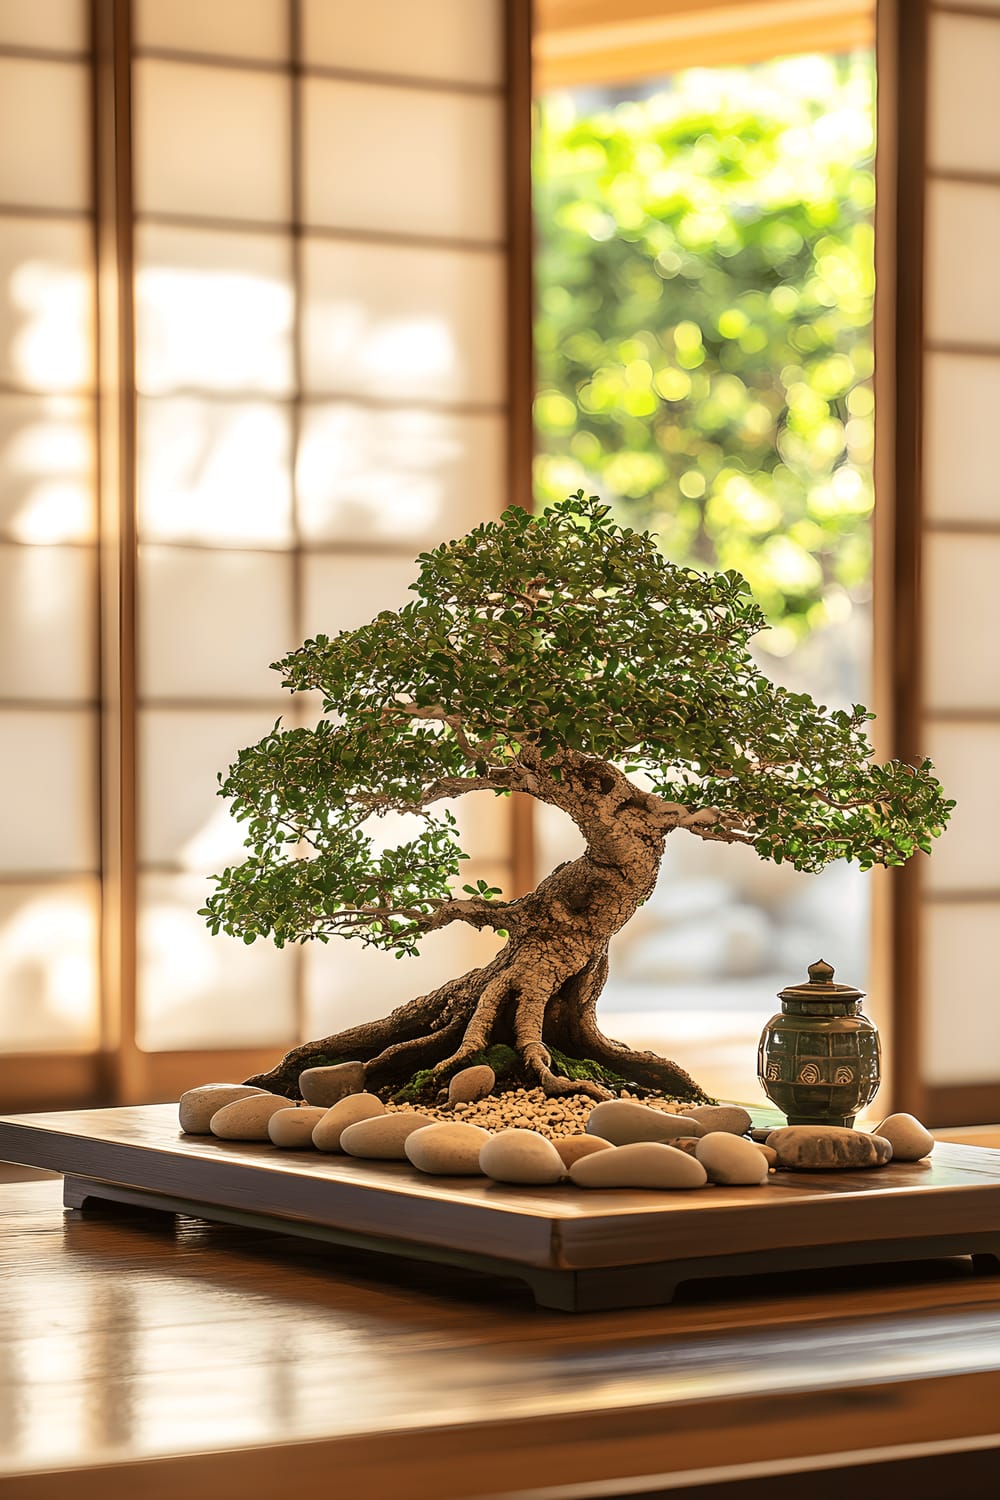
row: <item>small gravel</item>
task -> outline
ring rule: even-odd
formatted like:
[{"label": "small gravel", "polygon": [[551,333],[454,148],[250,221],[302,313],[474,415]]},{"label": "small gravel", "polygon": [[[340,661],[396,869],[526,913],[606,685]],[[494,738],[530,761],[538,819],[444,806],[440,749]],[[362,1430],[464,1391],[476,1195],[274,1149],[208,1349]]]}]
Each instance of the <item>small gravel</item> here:
[{"label": "small gravel", "polygon": [[[514,1128],[536,1130],[554,1142],[584,1133],[591,1111],[599,1101],[585,1095],[573,1094],[552,1098],[541,1089],[508,1088],[474,1102],[435,1106],[386,1103],[386,1111],[414,1111],[437,1120],[468,1123],[493,1131]],[[680,1114],[688,1107],[676,1101],[649,1095],[637,1096],[624,1090],[618,1097],[639,1102],[670,1114]]]}]

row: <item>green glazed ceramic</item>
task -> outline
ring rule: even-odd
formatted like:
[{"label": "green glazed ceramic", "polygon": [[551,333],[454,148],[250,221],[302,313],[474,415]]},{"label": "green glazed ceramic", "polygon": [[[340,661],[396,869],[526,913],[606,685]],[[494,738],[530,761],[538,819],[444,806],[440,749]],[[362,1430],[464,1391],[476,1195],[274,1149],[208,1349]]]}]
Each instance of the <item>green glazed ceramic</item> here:
[{"label": "green glazed ceramic", "polygon": [[764,1026],[758,1052],[758,1077],[765,1094],[786,1116],[789,1124],[821,1124],[851,1127],[858,1112],[871,1102],[879,1088],[881,1055],[876,1026],[860,1013],[864,993],[850,986],[833,983],[834,969],[822,960],[808,967],[809,983],[786,988],[778,994],[783,1008]]}]

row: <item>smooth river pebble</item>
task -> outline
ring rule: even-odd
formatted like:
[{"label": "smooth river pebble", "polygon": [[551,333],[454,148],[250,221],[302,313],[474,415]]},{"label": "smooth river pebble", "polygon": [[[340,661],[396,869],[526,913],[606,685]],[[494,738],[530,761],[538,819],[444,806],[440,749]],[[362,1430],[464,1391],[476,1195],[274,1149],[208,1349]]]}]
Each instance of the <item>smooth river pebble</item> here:
[{"label": "smooth river pebble", "polygon": [[300,1091],[307,1104],[330,1108],[343,1097],[359,1093],[364,1090],[366,1069],[363,1063],[356,1061],[349,1061],[342,1063],[305,1069],[299,1074],[298,1081]]},{"label": "smooth river pebble", "polygon": [[889,1141],[892,1148],[894,1161],[918,1161],[931,1154],[935,1144],[934,1137],[916,1117],[905,1113],[897,1113],[889,1116],[878,1125],[874,1134]]},{"label": "smooth river pebble", "polygon": [[518,1184],[555,1184],[565,1175],[565,1168],[561,1157],[553,1144],[543,1134],[527,1129],[514,1128],[498,1132],[482,1145],[479,1158],[480,1169],[490,1178],[499,1182]]},{"label": "smooth river pebble", "polygon": [[438,1175],[481,1175],[479,1160],[481,1149],[490,1137],[490,1132],[470,1124],[444,1122],[431,1125],[413,1133],[405,1143],[405,1153],[410,1162],[421,1171]]},{"label": "smooth river pebble", "polygon": [[377,1096],[367,1093],[359,1093],[346,1096],[328,1109],[313,1129],[313,1143],[317,1149],[326,1152],[336,1152],[340,1150],[341,1133],[357,1122],[385,1114],[385,1106]]},{"label": "smooth river pebble", "polygon": [[683,1118],[696,1121],[705,1132],[714,1133],[719,1132],[742,1136],[750,1129],[752,1122],[750,1114],[744,1107],[732,1105],[707,1105],[692,1108],[684,1111]]},{"label": "smooth river pebble", "polygon": [[705,1169],[696,1159],[661,1142],[639,1142],[592,1154],[577,1161],[570,1167],[569,1174],[574,1185],[589,1188],[605,1188],[626,1187],[650,1189],[687,1189],[702,1186],[708,1181]]},{"label": "smooth river pebble", "polygon": [[306,1106],[286,1108],[271,1115],[267,1125],[268,1135],[271,1141],[275,1146],[287,1149],[308,1149],[313,1147],[312,1135],[313,1129],[326,1112],[321,1106]]},{"label": "smooth river pebble", "polygon": [[591,1112],[586,1125],[587,1133],[606,1139],[616,1146],[646,1142],[662,1142],[678,1137],[700,1136],[706,1132],[688,1116],[673,1115],[638,1103],[620,1100],[608,1100],[597,1104]]},{"label": "smooth river pebble", "polygon": [[614,1149],[609,1142],[600,1137],[583,1134],[555,1141],[554,1146],[566,1169],[581,1158],[603,1150]]},{"label": "smooth river pebble", "polygon": [[414,1111],[398,1111],[358,1121],[344,1128],[340,1137],[340,1149],[349,1155],[360,1158],[390,1160],[406,1160],[405,1141],[415,1131],[434,1123],[430,1117]]},{"label": "smooth river pebble", "polygon": [[696,1156],[713,1183],[725,1185],[756,1185],[767,1180],[769,1165],[759,1146],[741,1137],[725,1131],[710,1132],[697,1142]]},{"label": "smooth river pebble", "polygon": [[806,1170],[853,1169],[885,1165],[892,1159],[892,1148],[888,1140],[844,1127],[824,1126],[790,1126],[772,1132],[767,1143],[777,1154],[778,1166]]},{"label": "smooth river pebble", "polygon": [[261,1093],[254,1096],[238,1099],[217,1110],[210,1120],[211,1133],[221,1139],[232,1140],[269,1141],[268,1126],[271,1115],[289,1108],[288,1098],[267,1093]]},{"label": "smooth river pebble", "polygon": [[179,1103],[179,1121],[181,1130],[187,1133],[210,1133],[210,1122],[213,1115],[224,1106],[239,1099],[266,1093],[266,1091],[252,1086],[221,1083],[213,1083],[191,1089],[182,1094]]},{"label": "smooth river pebble", "polygon": [[492,1092],[496,1081],[494,1070],[489,1065],[478,1065],[461,1070],[453,1076],[448,1087],[448,1103],[452,1105],[463,1103],[470,1103],[486,1097]]}]

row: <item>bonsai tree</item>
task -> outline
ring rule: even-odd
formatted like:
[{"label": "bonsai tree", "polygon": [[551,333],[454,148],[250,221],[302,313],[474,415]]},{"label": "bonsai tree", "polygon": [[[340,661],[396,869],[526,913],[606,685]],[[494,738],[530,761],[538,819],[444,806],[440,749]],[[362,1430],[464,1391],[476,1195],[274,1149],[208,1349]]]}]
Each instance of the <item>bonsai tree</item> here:
[{"label": "bonsai tree", "polygon": [[[649,535],[615,525],[608,507],[580,493],[536,517],[518,507],[421,557],[414,600],[358,629],[309,641],[276,665],[291,691],[320,691],[326,716],[312,729],[279,727],[241,754],[220,786],[248,828],[248,859],[222,873],[203,913],[213,931],[284,943],[345,937],[408,956],[427,934],[457,922],[496,930],[507,941],[493,960],[378,1019],[292,1049],[271,1071],[248,1081],[296,1098],[300,1071],[319,1062],[362,1060],[369,1089],[431,1099],[452,1073],[484,1057],[509,1066],[512,1076],[553,1094],[577,1091],[604,1098],[625,1084],[694,1101],[705,1095],[679,1065],[604,1037],[595,1010],[607,975],[609,942],[653,891],[668,834],[752,847],[760,857],[814,872],[836,857],[897,866],[942,830],[951,807],[926,762],[874,764],[863,707],[831,712],[766,680],[748,655],[748,641],[766,623],[737,572],[707,574],[668,564]],[[546,875],[532,892],[510,900],[485,883],[457,885],[463,855],[445,800],[481,790],[524,793],[567,813],[585,838],[585,853]],[[370,835],[371,821],[391,812],[414,815],[417,830],[411,840],[379,853]]]}]

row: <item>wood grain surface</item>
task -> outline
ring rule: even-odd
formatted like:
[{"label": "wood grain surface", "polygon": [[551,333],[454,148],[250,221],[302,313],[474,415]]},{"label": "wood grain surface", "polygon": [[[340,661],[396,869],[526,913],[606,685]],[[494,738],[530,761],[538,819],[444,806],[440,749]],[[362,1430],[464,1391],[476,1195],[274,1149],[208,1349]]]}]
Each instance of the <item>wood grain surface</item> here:
[{"label": "wood grain surface", "polygon": [[526,1495],[569,1484],[577,1493],[638,1494],[713,1478],[996,1446],[1000,1396],[1000,1280],[974,1279],[963,1261],[721,1284],[714,1295],[668,1308],[574,1318],[536,1311],[518,1286],[434,1266],[399,1263],[393,1278],[360,1255],[297,1239],[144,1212],[63,1213],[57,1182],[0,1186],[0,1497],[4,1500],[159,1500],[174,1497],[285,1496],[308,1485],[372,1500],[444,1500]]}]

